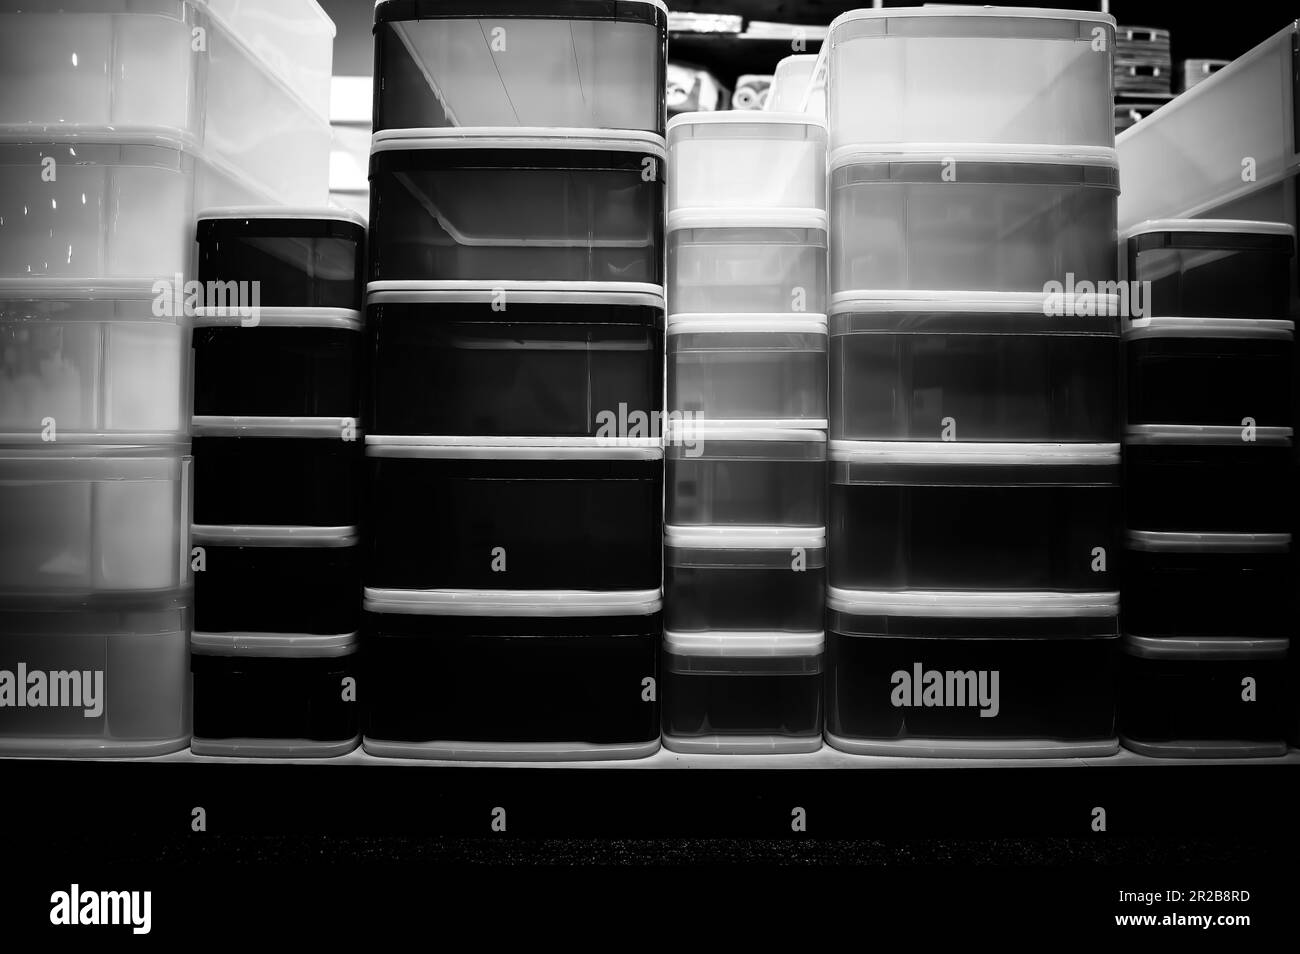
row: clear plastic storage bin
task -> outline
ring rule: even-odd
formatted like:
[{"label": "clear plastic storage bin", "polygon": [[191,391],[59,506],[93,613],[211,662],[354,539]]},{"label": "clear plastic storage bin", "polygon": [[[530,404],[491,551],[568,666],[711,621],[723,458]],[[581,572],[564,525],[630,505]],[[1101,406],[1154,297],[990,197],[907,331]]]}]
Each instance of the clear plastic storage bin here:
[{"label": "clear plastic storage bin", "polygon": [[822,666],[823,634],[681,634],[665,631],[663,733],[665,747],[676,752],[703,754],[785,754],[815,752],[822,747]]},{"label": "clear plastic storage bin", "polygon": [[155,296],[149,285],[106,281],[88,285],[0,280],[0,440],[7,444],[56,441],[101,443],[184,442],[189,432],[187,330],[183,318],[154,315]]},{"label": "clear plastic storage bin", "polygon": [[515,437],[495,444],[484,438],[412,438],[368,442],[369,516],[367,586],[389,589],[570,590],[658,590],[661,585],[663,451],[656,439],[628,439],[623,446],[541,440],[522,446]]},{"label": "clear plastic storage bin", "polygon": [[1294,227],[1284,223],[1215,219],[1150,220],[1126,231],[1128,280],[1151,283],[1148,317],[1281,319],[1287,316],[1291,289],[1291,259],[1295,253],[1296,235]]},{"label": "clear plastic storage bin", "polygon": [[822,314],[826,308],[827,220],[824,213],[816,210],[690,209],[670,212],[667,219],[669,298],[673,314],[798,313]]},{"label": "clear plastic storage bin", "polygon": [[1220,534],[1128,531],[1123,573],[1124,631],[1140,637],[1218,637],[1285,638],[1294,630],[1296,621],[1295,591],[1292,583],[1291,534]]},{"label": "clear plastic storage bin", "polygon": [[713,208],[825,210],[826,126],[822,119],[803,113],[782,113],[745,110],[681,113],[669,121],[667,138],[672,168],[667,204],[671,210]]},{"label": "clear plastic storage bin", "polygon": [[198,280],[205,282],[258,282],[260,306],[361,310],[365,267],[365,221],[360,215],[340,209],[283,208],[210,209],[198,213]]},{"label": "clear plastic storage bin", "polygon": [[[167,135],[127,134],[105,129],[71,136],[55,127],[26,134],[0,130],[0,278],[54,278],[89,283],[121,278],[175,284],[177,274],[192,277],[195,209],[213,205],[256,204],[270,199],[228,166],[203,156],[182,140]],[[160,301],[185,302],[182,288],[163,288]]]},{"label": "clear plastic storage bin", "polygon": [[1118,166],[1114,149],[1097,148],[1001,147],[998,152],[977,153],[959,144],[871,151],[847,149],[835,152],[830,160],[831,291],[870,290],[948,290],[1045,293],[1049,283],[1114,282],[1118,269],[1116,213]]},{"label": "clear plastic storage bin", "polygon": [[659,750],[659,658],[661,600],[658,591],[620,594],[566,591],[448,591],[419,594],[366,591],[364,649],[367,667],[368,724],[364,746],[371,755],[431,759],[537,761],[641,758]]},{"label": "clear plastic storage bin", "polygon": [[785,57],[777,61],[767,99],[764,105],[765,110],[775,112],[802,112],[804,102],[808,92],[818,58],[817,54],[798,54]]},{"label": "clear plastic storage bin", "polygon": [[194,738],[190,747],[195,755],[285,758],[321,758],[347,754],[359,745],[361,728],[359,656],[359,639],[356,633],[338,636],[307,636],[264,634],[217,634],[196,632],[191,643],[192,653]]},{"label": "clear plastic storage bin", "polygon": [[195,417],[194,422],[195,497],[194,522],[198,525],[340,527],[358,524],[358,484],[363,438],[353,418]]},{"label": "clear plastic storage bin", "polygon": [[192,337],[194,381],[193,410],[197,416],[356,417],[360,407],[360,361],[362,349],[361,313],[337,308],[269,308],[258,311],[253,325],[250,319],[202,315],[196,319]]},{"label": "clear plastic storage bin", "polygon": [[1238,425],[1250,418],[1261,426],[1286,426],[1292,422],[1293,322],[1280,320],[1197,318],[1146,318],[1127,323],[1124,330],[1128,403],[1127,413],[1129,424]]},{"label": "clear plastic storage bin", "polygon": [[0,609],[0,676],[14,694],[0,708],[0,756],[76,758],[156,756],[184,749],[190,742],[188,595],[178,592],[145,601],[92,600],[7,602]]},{"label": "clear plastic storage bin", "polygon": [[489,287],[490,283],[449,288],[429,283],[381,283],[370,287],[367,312],[373,338],[368,430],[373,435],[425,435],[563,437],[654,436],[658,431],[663,391],[663,288],[651,285],[554,283]]},{"label": "clear plastic storage bin", "polygon": [[76,597],[113,592],[141,593],[170,591],[189,583],[189,458],[176,446],[117,446],[69,445],[57,443],[0,451],[0,593]]},{"label": "clear plastic storage bin", "polygon": [[375,75],[381,92],[376,101],[375,129],[495,126],[635,129],[662,135],[664,131],[668,10],[662,0],[622,0],[616,3],[556,3],[543,0],[512,0],[484,5],[452,5],[420,0],[384,0],[375,10]]},{"label": "clear plastic storage bin", "polygon": [[831,442],[828,584],[838,588],[876,590],[1048,590],[1092,592],[1118,590],[1120,499],[1120,456],[1117,444],[1052,444]]},{"label": "clear plastic storage bin", "polygon": [[[16,0],[0,1],[0,85],[8,92],[0,108],[0,126],[30,131],[50,122],[52,131],[74,133],[107,126],[125,135],[167,131],[190,140],[206,154],[231,164],[281,202],[323,203],[327,197],[329,132],[327,110],[333,30],[295,31],[291,57],[282,57],[279,63],[301,62],[309,75],[296,91],[266,58],[275,41],[251,47],[246,40],[269,34],[243,12],[256,14],[258,5],[239,0],[146,0],[124,4],[117,0],[82,0],[69,9],[46,9]],[[274,3],[282,14],[301,3]],[[324,63],[310,64],[310,58],[324,51]]]},{"label": "clear plastic storage bin", "polygon": [[359,533],[355,527],[256,527],[196,525],[191,543],[202,550],[201,562],[195,575],[195,631],[211,633],[266,633],[332,635],[355,633],[359,627],[361,598]]},{"label": "clear plastic storage bin", "polygon": [[553,131],[525,136],[510,136],[511,129],[467,137],[457,131],[417,130],[376,134],[371,156],[370,280],[629,282],[663,285],[663,206],[666,152],[661,137],[607,130],[601,137]]},{"label": "clear plastic storage bin", "polygon": [[688,425],[681,428],[669,427],[666,439],[666,523],[671,526],[788,527],[820,528],[825,526],[826,439],[823,431],[750,428],[699,428]]},{"label": "clear plastic storage bin", "polygon": [[826,703],[827,741],[841,751],[870,755],[1007,758],[1108,756],[1119,750],[1116,729],[1117,664],[1120,646],[1117,594],[991,593],[936,592],[903,594],[832,589],[828,602]]},{"label": "clear plastic storage bin", "polygon": [[826,323],[824,315],[737,315],[675,316],[668,325],[668,411],[684,419],[763,427],[825,428],[827,421],[826,398],[827,348]]},{"label": "clear plastic storage bin", "polygon": [[825,567],[825,529],[793,530],[757,528],[747,531],[707,528],[669,528],[665,537],[665,625],[669,631],[679,633],[821,633],[823,624]]},{"label": "clear plastic storage bin", "polygon": [[1115,20],[1097,12],[946,5],[940,8],[857,9],[834,19],[825,46],[829,51],[829,114],[833,148],[859,144],[948,141],[1004,144],[1111,145],[1114,140],[1112,121],[1112,68],[1115,45]]},{"label": "clear plastic storage bin", "polygon": [[1291,428],[1240,426],[1136,425],[1127,428],[1125,440],[1125,476],[1127,524],[1130,529],[1170,532],[1237,533],[1289,533],[1293,519],[1291,460],[1292,448]]},{"label": "clear plastic storage bin", "polygon": [[847,293],[833,297],[830,319],[830,370],[831,438],[846,440],[1088,442],[1119,441],[1119,322],[1112,298],[1098,301],[1107,314],[1045,317],[1042,295],[972,297],[956,294],[894,299]]},{"label": "clear plastic storage bin", "polygon": [[1178,639],[1125,636],[1119,731],[1125,748],[1152,757],[1193,758],[1269,757],[1286,755],[1288,726],[1287,671],[1288,639]]}]

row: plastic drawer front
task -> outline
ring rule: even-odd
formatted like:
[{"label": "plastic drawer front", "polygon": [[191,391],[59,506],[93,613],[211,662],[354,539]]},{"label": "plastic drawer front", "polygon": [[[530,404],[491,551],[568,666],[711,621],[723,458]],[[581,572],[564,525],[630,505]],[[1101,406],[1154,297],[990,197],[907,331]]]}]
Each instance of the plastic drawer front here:
[{"label": "plastic drawer front", "polygon": [[639,291],[505,289],[503,301],[489,289],[434,290],[414,287],[370,292],[369,320],[374,335],[369,431],[376,435],[414,435],[576,437],[618,436],[621,421],[629,429],[638,425],[650,437],[662,402],[664,302],[661,289],[650,285]]}]

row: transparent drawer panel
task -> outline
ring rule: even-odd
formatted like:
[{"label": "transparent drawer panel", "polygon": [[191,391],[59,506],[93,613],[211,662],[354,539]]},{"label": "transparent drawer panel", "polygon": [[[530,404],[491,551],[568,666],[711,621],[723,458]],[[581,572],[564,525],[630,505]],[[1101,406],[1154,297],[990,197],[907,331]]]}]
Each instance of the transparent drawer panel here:
[{"label": "transparent drawer panel", "polygon": [[203,550],[202,571],[195,573],[195,631],[211,633],[273,633],[327,635],[355,633],[359,627],[361,598],[359,534],[355,528],[200,526],[194,527],[193,544]]},{"label": "transparent drawer panel", "polygon": [[1111,146],[1114,140],[1112,121],[1112,67],[1115,45],[1115,20],[1108,15],[1088,12],[994,8],[918,8],[854,10],[833,20],[828,40],[832,148],[850,144],[916,142],[1018,143]]},{"label": "transparent drawer panel", "polygon": [[204,282],[257,282],[259,306],[266,307],[361,309],[364,278],[365,244],[365,222],[358,214],[332,209],[248,209],[205,210],[200,213],[197,229],[199,247],[198,278]]},{"label": "transparent drawer panel", "polygon": [[658,442],[630,441],[627,446],[601,446],[596,443],[518,446],[516,437],[494,445],[484,440],[390,439],[391,443],[369,443],[366,449],[369,487],[367,586],[392,589],[565,590],[658,590],[661,584],[663,460]]},{"label": "transparent drawer panel", "polygon": [[369,292],[368,321],[373,333],[368,432],[375,435],[431,435],[555,437],[650,436],[663,401],[663,342],[664,300],[659,286],[556,286],[438,289],[425,283]]},{"label": "transparent drawer panel", "polygon": [[792,532],[760,529],[745,533],[703,527],[696,531],[668,528],[665,541],[665,594],[667,630],[679,633],[721,632],[820,633],[823,625],[825,562],[825,535],[823,530]]},{"label": "transparent drawer panel", "polygon": [[1120,734],[1125,747],[1145,755],[1183,758],[1264,757],[1285,755],[1288,724],[1287,671],[1289,639],[1164,639],[1129,636],[1125,638],[1121,689]]},{"label": "transparent drawer panel", "polygon": [[799,313],[824,314],[826,301],[827,223],[823,213],[795,211],[712,210],[703,212],[686,210],[668,214],[668,261],[669,301],[673,314]]},{"label": "transparent drawer panel", "polygon": [[175,274],[193,275],[195,209],[211,205],[252,204],[269,201],[266,195],[228,168],[199,157],[180,141],[157,136],[133,139],[123,134],[103,131],[54,142],[54,134],[23,135],[0,132],[0,278],[54,278],[84,282],[124,278],[175,283]]},{"label": "transparent drawer panel", "polygon": [[689,112],[675,116],[667,127],[672,171],[668,200],[670,210],[713,208],[825,210],[826,127],[823,121],[807,114],[748,111]]},{"label": "transparent drawer panel", "polygon": [[770,112],[803,112],[803,103],[813,76],[814,67],[818,58],[816,54],[798,54],[785,57],[777,62],[765,107]]},{"label": "transparent drawer panel", "polygon": [[927,605],[907,606],[901,600],[836,590],[831,596],[827,637],[827,737],[836,748],[860,754],[915,756],[1052,757],[1107,755],[1116,751],[1117,666],[1120,644],[1113,595],[1108,615],[1089,615],[1103,610],[1072,605],[1073,600],[1044,601],[1007,599],[1000,608],[985,600],[968,606],[966,593],[927,593]]},{"label": "transparent drawer panel", "polygon": [[826,425],[826,328],[824,316],[721,315],[673,318],[668,330],[668,412],[703,420],[774,426],[820,428]]},{"label": "transparent drawer panel", "polygon": [[664,746],[674,751],[689,753],[747,754],[779,754],[818,751],[822,744],[822,632],[808,635],[762,636],[665,633],[663,726]]},{"label": "transparent drawer panel", "polygon": [[978,300],[954,296],[904,300],[857,298],[847,294],[835,298],[830,319],[830,415],[832,439],[934,441],[1118,442],[1119,438],[1119,336],[1117,317],[1045,317],[1040,296]]},{"label": "transparent drawer panel", "polygon": [[1147,317],[1281,319],[1287,317],[1291,286],[1291,263],[1296,243],[1294,226],[1283,223],[1214,219],[1151,220],[1126,231],[1128,279],[1151,283]]},{"label": "transparent drawer panel", "polygon": [[255,757],[332,757],[353,750],[360,741],[362,692],[358,636],[282,636],[261,633],[234,635],[195,633],[190,667],[193,677],[194,754],[203,755]]},{"label": "transparent drawer panel", "polygon": [[1115,281],[1118,269],[1116,214],[1118,169],[1113,149],[1054,151],[1042,148],[975,156],[954,145],[912,153],[847,152],[832,156],[830,173],[831,241],[830,281],[832,293],[853,290],[949,290],[1044,293],[1049,283]]},{"label": "transparent drawer panel", "polygon": [[382,91],[377,101],[374,129],[444,127],[549,127],[637,129],[664,134],[667,8],[655,0],[636,0],[614,4],[568,4],[561,7],[538,2],[510,2],[474,9],[388,0],[376,7],[375,74]]},{"label": "transparent drawer panel", "polygon": [[190,741],[188,599],[176,593],[155,600],[132,603],[74,600],[63,602],[42,599],[38,608],[8,603],[0,611],[0,684],[22,698],[10,697],[0,709],[0,753],[6,756],[59,757],[156,756],[185,748]]},{"label": "transparent drawer panel", "polygon": [[365,745],[370,754],[425,758],[538,760],[634,758],[652,754],[659,748],[659,702],[665,690],[648,694],[645,687],[659,679],[660,603],[657,591],[644,595],[524,591],[487,594],[471,591],[375,596],[368,591],[363,638],[370,700]]},{"label": "transparent drawer panel", "polygon": [[671,526],[821,527],[825,526],[826,439],[821,431],[762,429],[687,429],[669,429],[666,445],[666,523]]},{"label": "transparent drawer panel", "polygon": [[1295,594],[1292,581],[1291,534],[1217,534],[1129,531],[1123,569],[1123,602],[1125,631],[1136,636],[1169,637],[1204,637],[1279,638],[1289,636],[1296,624]]},{"label": "transparent drawer panel", "polygon": [[50,285],[17,281],[0,283],[0,438],[9,443],[60,441],[102,443],[150,441],[177,442],[185,440],[189,427],[186,388],[188,365],[187,331],[181,319],[154,316],[151,288],[102,282],[92,286]]},{"label": "transparent drawer panel", "polygon": [[858,442],[833,442],[831,450],[830,511],[828,526],[829,585],[851,589],[886,590],[920,589],[1095,592],[1118,589],[1120,501],[1118,445],[1079,445]]},{"label": "transparent drawer panel", "polygon": [[[314,37],[301,33],[294,37],[293,60],[282,56],[279,63],[307,62],[323,50],[326,58],[300,90],[314,98],[309,104],[263,59],[272,42],[253,49],[238,34],[240,30],[265,37],[266,33],[237,14],[254,6],[244,0],[218,0],[222,16],[212,17],[210,6],[200,0],[147,0],[127,6],[107,0],[76,3],[74,10],[38,10],[12,0],[0,3],[0,83],[9,93],[0,109],[0,125],[38,127],[51,123],[51,131],[77,131],[77,127],[111,127],[124,133],[169,131],[186,137],[208,154],[233,165],[282,202],[319,203],[327,198],[329,126],[326,120],[332,37],[317,28]],[[301,4],[276,3],[283,10]]]},{"label": "transparent drawer panel", "polygon": [[25,450],[11,449],[0,452],[0,594],[39,594],[77,596],[120,591],[137,593],[170,590],[189,582],[189,457],[181,455],[176,447],[62,445],[55,443]]},{"label": "transparent drawer panel", "polygon": [[1248,418],[1263,426],[1285,426],[1291,424],[1293,383],[1293,323],[1276,320],[1197,318],[1147,318],[1126,324],[1125,341],[1129,424],[1239,425]]},{"label": "transparent drawer panel", "polygon": [[1139,425],[1126,429],[1125,470],[1127,525],[1130,529],[1166,532],[1241,533],[1286,533],[1293,525],[1292,449],[1291,428],[1242,426]]},{"label": "transparent drawer panel", "polygon": [[599,139],[557,134],[523,137],[427,136],[427,130],[420,136],[389,132],[376,136],[371,161],[370,280],[627,282],[663,285],[663,206],[665,153],[662,139],[630,133]]}]

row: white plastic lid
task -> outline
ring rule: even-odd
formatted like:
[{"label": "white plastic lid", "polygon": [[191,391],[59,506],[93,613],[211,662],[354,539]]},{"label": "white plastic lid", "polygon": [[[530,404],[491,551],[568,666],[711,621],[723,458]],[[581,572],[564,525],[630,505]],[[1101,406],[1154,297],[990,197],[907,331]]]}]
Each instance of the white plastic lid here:
[{"label": "white plastic lid", "polygon": [[509,149],[529,151],[544,149],[648,153],[667,160],[667,145],[662,137],[636,130],[602,129],[596,135],[591,129],[555,127],[442,127],[434,128],[387,129],[373,133],[371,155],[385,151],[431,149]]},{"label": "white plastic lid", "polygon": [[1123,332],[1124,339],[1173,338],[1241,339],[1292,341],[1294,336],[1294,323],[1288,320],[1272,319],[1239,319],[1159,317],[1134,319],[1124,325]]},{"label": "white plastic lid", "polygon": [[74,281],[58,278],[0,278],[0,300],[64,300],[71,301],[94,300],[109,300],[152,301],[158,297],[153,283],[136,279],[97,278]]},{"label": "white plastic lid", "polygon": [[1234,445],[1251,443],[1270,446],[1291,446],[1293,428],[1272,426],[1254,427],[1254,442],[1243,441],[1243,426],[1232,425],[1146,424],[1127,426],[1125,433],[1125,443],[1132,445]]},{"label": "white plastic lid", "polygon": [[752,658],[813,656],[822,653],[824,646],[824,633],[770,633],[713,631],[704,633],[681,633],[665,631],[664,636],[665,651],[674,655],[694,657]]},{"label": "white plastic lid", "polygon": [[354,434],[354,440],[359,440],[362,433],[355,418],[268,416],[263,417],[243,416],[196,416],[192,420],[192,433],[196,437],[300,438],[327,438],[342,439],[346,429]]},{"label": "white plastic lid", "polygon": [[937,464],[950,463],[988,465],[1054,465],[1069,464],[1112,465],[1120,462],[1120,445],[1115,443],[1083,444],[1051,443],[865,441],[835,440],[830,442],[830,458],[834,461],[853,463],[898,464]]},{"label": "white plastic lid", "polygon": [[[829,311],[831,315],[859,312],[879,313],[888,312],[927,312],[931,311],[998,314],[1013,313],[1046,313],[1048,302],[1056,300],[1056,296],[1037,292],[1015,293],[963,291],[879,291],[854,290],[832,294]],[[1061,305],[1067,315],[1080,309],[1071,306],[1086,299],[1091,301],[1093,313],[1116,315],[1119,309],[1120,295],[1076,293],[1060,296]]]},{"label": "white plastic lid", "polygon": [[197,221],[220,219],[294,219],[340,221],[350,223],[365,228],[366,222],[364,218],[352,210],[331,206],[243,206],[211,207],[198,212],[196,216]]},{"label": "white plastic lid", "polygon": [[351,526],[329,527],[304,526],[240,525],[204,525],[194,524],[190,533],[195,543],[217,546],[264,547],[341,548],[357,545],[360,538],[358,528]]},{"label": "white plastic lid", "polygon": [[670,316],[667,327],[667,335],[726,333],[780,333],[827,334],[827,319],[825,315],[806,313],[782,313],[724,314],[708,315],[687,313]]},{"label": "white plastic lid", "polygon": [[146,146],[197,154],[199,150],[198,141],[191,135],[175,127],[118,125],[112,126],[70,123],[23,123],[0,124],[0,143],[7,144],[51,145],[58,146]]},{"label": "white plastic lid", "polygon": [[467,437],[368,435],[366,439],[366,457],[397,458],[510,460],[655,460],[663,457],[661,438],[537,437]]},{"label": "white plastic lid", "polygon": [[1077,20],[1083,22],[1097,22],[1115,26],[1116,20],[1108,14],[1084,10],[1069,10],[1042,8],[1021,8],[986,6],[970,6],[950,4],[892,8],[867,8],[851,10],[833,19],[830,25],[831,30],[844,23],[861,20],[898,18],[963,17]]},{"label": "white plastic lid", "polygon": [[665,526],[665,546],[673,548],[710,549],[761,549],[786,550],[797,547],[812,549],[823,548],[826,544],[826,528],[818,528],[723,526]]},{"label": "white plastic lid", "polygon": [[880,162],[912,162],[1025,163],[1118,168],[1118,152],[1112,147],[1001,144],[994,145],[963,143],[883,143],[866,146],[860,144],[840,147],[830,154],[828,165],[830,171],[851,165]]},{"label": "white plastic lid", "polygon": [[555,618],[652,615],[662,609],[662,593],[659,589],[630,591],[539,590],[402,590],[365,587],[363,607],[370,612],[408,615],[520,617],[540,617]]},{"label": "white plastic lid", "polygon": [[425,303],[436,301],[482,303],[490,303],[504,299],[507,306],[511,303],[559,303],[644,305],[665,308],[665,290],[663,286],[645,283],[592,282],[567,281],[558,282],[490,281],[427,281],[419,282],[391,280],[370,283],[366,286],[367,304],[390,302]]},{"label": "white plastic lid", "polygon": [[665,428],[665,441],[670,443],[686,438],[698,438],[703,440],[722,441],[826,443],[826,433],[819,430],[753,427],[738,427],[733,424],[717,425],[705,420],[679,421],[669,420]]},{"label": "white plastic lid", "polygon": [[213,633],[196,631],[191,636],[190,644],[192,652],[197,655],[215,655],[247,657],[308,658],[329,658],[350,655],[359,647],[358,633],[331,635],[265,633]]},{"label": "white plastic lid", "polygon": [[279,327],[334,328],[346,330],[361,331],[363,323],[362,313],[352,309],[308,307],[262,307],[258,306],[255,323],[250,315],[241,316],[236,309],[222,308],[196,308],[194,327]]},{"label": "white plastic lid", "polygon": [[1161,219],[1147,220],[1121,232],[1121,239],[1128,239],[1142,234],[1168,232],[1189,232],[1280,235],[1295,237],[1296,228],[1287,223],[1269,221],[1222,219]]},{"label": "white plastic lid", "polygon": [[1237,553],[1268,552],[1286,552],[1290,549],[1291,533],[1207,533],[1128,530],[1125,538],[1129,549],[1146,552]]},{"label": "white plastic lid", "polygon": [[812,130],[814,137],[825,139],[827,126],[826,119],[803,112],[783,112],[756,110],[734,110],[684,112],[670,118],[666,128],[670,138],[675,129],[686,126],[745,125],[769,125],[802,126]]},{"label": "white plastic lid", "polygon": [[666,232],[690,229],[802,229],[828,230],[828,217],[826,212],[816,209],[792,208],[719,208],[694,207],[671,210],[666,219]]},{"label": "white plastic lid", "polygon": [[1125,652],[1137,657],[1177,661],[1181,659],[1206,660],[1222,659],[1283,658],[1288,654],[1290,640],[1285,638],[1251,639],[1234,637],[1218,638],[1148,637],[1127,635],[1123,638]]},{"label": "white plastic lid", "polygon": [[947,591],[928,590],[892,591],[854,590],[829,586],[827,593],[828,609],[852,615],[880,615],[947,618],[1060,618],[1116,615],[1119,608],[1119,592],[1076,593],[1047,591]]}]

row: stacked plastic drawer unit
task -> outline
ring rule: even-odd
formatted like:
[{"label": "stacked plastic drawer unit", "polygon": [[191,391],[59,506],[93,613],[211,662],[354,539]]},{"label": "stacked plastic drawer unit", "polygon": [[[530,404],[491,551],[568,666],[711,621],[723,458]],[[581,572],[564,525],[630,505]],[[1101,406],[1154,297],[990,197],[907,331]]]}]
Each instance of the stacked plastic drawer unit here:
[{"label": "stacked plastic drawer unit", "polygon": [[665,745],[680,752],[780,753],[813,751],[821,747],[822,613],[825,565],[826,288],[825,125],[821,119],[798,113],[687,113],[669,122],[671,179],[668,221],[669,284],[667,474],[665,552]]},{"label": "stacked plastic drawer unit", "polygon": [[358,674],[360,601],[359,478],[361,459],[359,364],[362,351],[361,278],[364,268],[364,227],[358,215],[343,210],[278,209],[210,209],[198,218],[199,281],[234,292],[238,306],[209,305],[195,318],[192,338],[193,392],[195,625],[192,640],[194,753],[204,755],[328,757],[355,749],[360,737]]},{"label": "stacked plastic drawer unit", "polygon": [[387,0],[375,9],[376,86],[367,298],[369,389],[365,443],[369,509],[363,624],[368,723],[363,744],[369,754],[434,759],[523,760],[614,759],[646,756],[659,750],[663,451],[660,430],[663,394],[666,7],[657,0],[463,3]]},{"label": "stacked plastic drawer unit", "polygon": [[191,616],[187,278],[192,280],[194,209],[215,202],[263,202],[324,186],[326,154],[313,155],[313,128],[325,142],[324,100],[303,98],[328,89],[333,27],[313,2],[282,3],[274,16],[229,0],[122,3],[88,0],[75,6],[0,2],[0,281],[0,753],[59,756],[155,755],[183,748],[190,740],[188,645]]},{"label": "stacked plastic drawer unit", "polygon": [[829,744],[849,753],[993,757],[1102,755],[1116,752],[1115,673],[1118,651],[1119,416],[1118,412],[1119,302],[1116,225],[1117,171],[1111,129],[1113,22],[1107,15],[1061,11],[944,7],[852,11],[833,21],[829,35],[830,405],[826,715]]},{"label": "stacked plastic drawer unit", "polygon": [[1284,754],[1288,724],[1286,664],[1295,621],[1291,551],[1295,512],[1292,469],[1293,323],[1285,319],[1296,233],[1288,224],[1227,220],[1165,220],[1142,223],[1126,235],[1129,278],[1149,288],[1145,317],[1125,323],[1127,547],[1123,596],[1124,673],[1120,728],[1126,747],[1147,755],[1171,757],[1246,757]]}]

